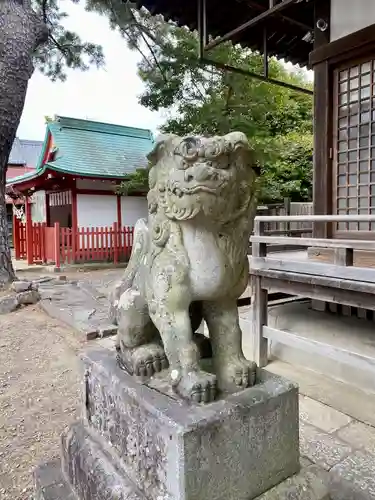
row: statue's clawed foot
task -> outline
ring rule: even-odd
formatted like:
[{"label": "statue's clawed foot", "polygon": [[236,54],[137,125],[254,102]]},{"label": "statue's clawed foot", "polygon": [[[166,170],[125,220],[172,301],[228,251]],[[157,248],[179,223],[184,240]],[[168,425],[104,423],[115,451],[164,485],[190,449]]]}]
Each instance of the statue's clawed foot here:
[{"label": "statue's clawed foot", "polygon": [[171,373],[173,388],[183,397],[197,403],[208,403],[214,401],[217,393],[217,385],[216,376],[202,371],[190,371],[185,373],[180,376],[177,370],[172,370]]},{"label": "statue's clawed foot", "polygon": [[143,378],[152,376],[156,373],[168,368],[168,361],[163,348],[160,344],[154,343],[150,343],[134,348],[126,348],[123,344],[119,350],[119,361],[123,368],[129,373]]},{"label": "statue's clawed foot", "polygon": [[230,357],[225,363],[221,364],[218,370],[219,388],[224,391],[233,392],[255,385],[256,381],[257,365],[253,362],[248,360],[242,355]]}]

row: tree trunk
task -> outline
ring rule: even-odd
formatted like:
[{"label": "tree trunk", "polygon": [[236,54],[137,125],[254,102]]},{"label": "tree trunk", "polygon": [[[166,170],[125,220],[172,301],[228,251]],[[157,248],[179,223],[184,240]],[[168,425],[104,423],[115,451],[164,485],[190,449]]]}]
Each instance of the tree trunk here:
[{"label": "tree trunk", "polygon": [[8,232],[7,213],[5,199],[5,170],[0,181],[0,285],[15,280],[15,275],[12,263],[8,236]]},{"label": "tree trunk", "polygon": [[28,83],[33,71],[33,56],[38,46],[46,41],[48,36],[47,28],[43,22],[30,7],[30,0],[0,0],[0,286],[14,280],[15,276],[12,264],[9,245],[5,196],[6,171],[10,152],[18,128],[24,105]]}]

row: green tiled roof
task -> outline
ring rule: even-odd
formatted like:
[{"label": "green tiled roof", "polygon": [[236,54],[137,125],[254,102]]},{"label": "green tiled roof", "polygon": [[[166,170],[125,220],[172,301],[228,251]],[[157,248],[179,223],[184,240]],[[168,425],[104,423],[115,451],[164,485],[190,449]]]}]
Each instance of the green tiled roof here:
[{"label": "green tiled roof", "polygon": [[[48,123],[47,128],[53,136],[53,145],[58,149],[54,160],[47,163],[44,167],[79,176],[84,176],[106,178],[120,178],[138,168],[147,166],[146,154],[152,149],[153,138],[150,130],[90,121],[58,116],[54,120]],[[40,162],[38,168],[43,168]]]}]

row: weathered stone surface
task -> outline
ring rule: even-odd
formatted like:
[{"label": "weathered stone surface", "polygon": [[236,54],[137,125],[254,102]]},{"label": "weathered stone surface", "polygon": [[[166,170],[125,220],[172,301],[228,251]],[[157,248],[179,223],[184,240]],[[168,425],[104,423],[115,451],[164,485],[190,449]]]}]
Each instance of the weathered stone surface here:
[{"label": "weathered stone surface", "polygon": [[340,462],[352,452],[352,448],[347,444],[337,438],[319,430],[301,421],[300,422],[300,446],[301,454],[305,456],[318,465],[328,470],[336,464]]},{"label": "weathered stone surface", "polygon": [[375,431],[374,427],[356,421],[341,429],[337,434],[339,438],[346,442],[350,445],[355,449],[363,449],[367,452],[375,455]]},{"label": "weathered stone surface", "polygon": [[300,462],[301,468],[305,468],[313,464],[313,463],[310,459],[306,458],[308,457],[300,456]]},{"label": "weathered stone surface", "polygon": [[6,295],[8,296],[1,297],[0,300],[0,314],[6,314],[14,311],[18,308],[19,304],[19,303],[16,296],[14,295]]},{"label": "weathered stone surface", "polygon": [[305,396],[300,396],[300,418],[305,422],[329,433],[332,433],[349,424],[352,419],[348,416],[332,408],[310,398]]},{"label": "weathered stone surface", "polygon": [[35,493],[34,500],[77,500],[71,488],[64,477],[62,473],[60,460],[41,465],[34,471],[34,479]]},{"label": "weathered stone surface", "polygon": [[330,500],[328,485],[329,484],[328,473],[316,466],[313,465],[301,470],[301,472],[287,479],[261,496],[256,500]]},{"label": "weathered stone surface", "polygon": [[330,492],[332,500],[375,500],[375,461],[374,456],[360,452],[356,452],[348,457],[343,461],[332,468],[330,472]]},{"label": "weathered stone surface", "polygon": [[41,305],[45,312],[51,316],[67,324],[81,333],[88,340],[92,340],[102,335],[114,335],[117,331],[117,327],[109,324],[108,317],[109,300],[102,294],[88,291],[88,285],[83,283],[54,279],[40,285],[41,301]]},{"label": "weathered stone surface", "polygon": [[38,291],[36,290],[29,290],[17,294],[17,300],[19,305],[26,305],[33,304],[37,303],[40,299],[41,297]]},{"label": "weathered stone surface", "polygon": [[28,281],[14,281],[11,286],[12,289],[17,293],[23,292],[31,289],[32,285],[32,282]]},{"label": "weathered stone surface", "polygon": [[[244,499],[251,500],[299,470],[298,431],[298,396],[296,386],[260,370],[258,384],[252,388],[230,395],[207,406],[183,403],[176,396],[170,397],[139,383],[119,368],[112,353],[107,350],[89,352],[83,358],[85,369],[85,419],[92,433],[96,433],[110,445],[110,449],[117,455],[125,472],[146,497],[155,499],[190,500],[201,498],[235,500]],[[69,455],[79,454],[82,447],[78,446]]]},{"label": "weathered stone surface", "polygon": [[[122,279],[112,294],[109,314],[111,322],[118,324],[118,349],[129,372],[139,376],[150,376],[162,370],[167,363],[171,366],[169,383],[181,397],[196,402],[212,402],[220,391],[235,393],[255,384],[256,364],[245,358],[241,347],[242,333],[239,323],[237,300],[247,288],[249,276],[248,247],[256,209],[257,188],[255,162],[246,136],[238,131],[219,137],[181,137],[170,135],[159,138],[148,157],[150,161],[148,203],[148,220],[140,219],[135,227],[131,259]],[[213,347],[213,372],[203,371],[198,351],[192,337],[204,317]]]},{"label": "weathered stone surface", "polygon": [[115,335],[117,332],[117,326],[115,325],[106,325],[108,326],[103,326],[99,328],[98,336],[101,338],[102,338]]},{"label": "weathered stone surface", "polygon": [[66,435],[62,436],[62,469],[64,474],[67,478],[79,500],[143,500],[144,498],[137,490],[134,485],[127,477],[119,462],[111,456],[110,451],[105,449],[105,445],[99,441],[91,434],[85,428],[82,424],[78,423],[72,426]]}]

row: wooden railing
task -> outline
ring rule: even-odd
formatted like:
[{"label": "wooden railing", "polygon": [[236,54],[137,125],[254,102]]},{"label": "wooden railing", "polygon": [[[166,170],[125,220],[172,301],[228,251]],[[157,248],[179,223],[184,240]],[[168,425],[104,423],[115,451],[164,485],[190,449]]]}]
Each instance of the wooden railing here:
[{"label": "wooden railing", "polygon": [[[346,351],[287,332],[269,327],[267,307],[269,290],[285,293],[294,296],[303,297],[371,310],[375,310],[375,269],[357,267],[353,267],[353,257],[356,250],[375,250],[375,240],[299,238],[273,235],[266,231],[266,225],[275,220],[275,217],[255,217],[254,234],[251,238],[252,246],[252,255],[250,263],[250,270],[252,277],[252,331],[254,350],[254,357],[260,366],[265,366],[268,362],[268,340],[275,340],[315,354],[322,354],[355,365],[359,362],[357,357],[350,356]],[[275,254],[268,254],[268,245],[293,245],[295,244],[311,247],[329,248],[333,249],[333,263],[324,263],[308,260],[307,253],[305,259],[279,257]],[[279,216],[277,222],[337,223],[342,222],[375,222],[375,215],[331,216]]]},{"label": "wooden railing", "polygon": [[[309,237],[312,233],[312,223],[301,221],[289,221],[281,220],[281,217],[301,215],[311,215],[313,210],[312,203],[307,202],[303,203],[291,202],[287,197],[283,203],[279,203],[263,205],[258,205],[256,215],[269,218],[263,227],[268,235],[285,235],[299,237]],[[269,251],[281,251],[285,249],[282,245],[277,245],[277,246],[269,248]],[[296,245],[292,245],[296,248],[300,247],[299,240]],[[251,241],[249,244],[249,254],[251,254]]]}]

